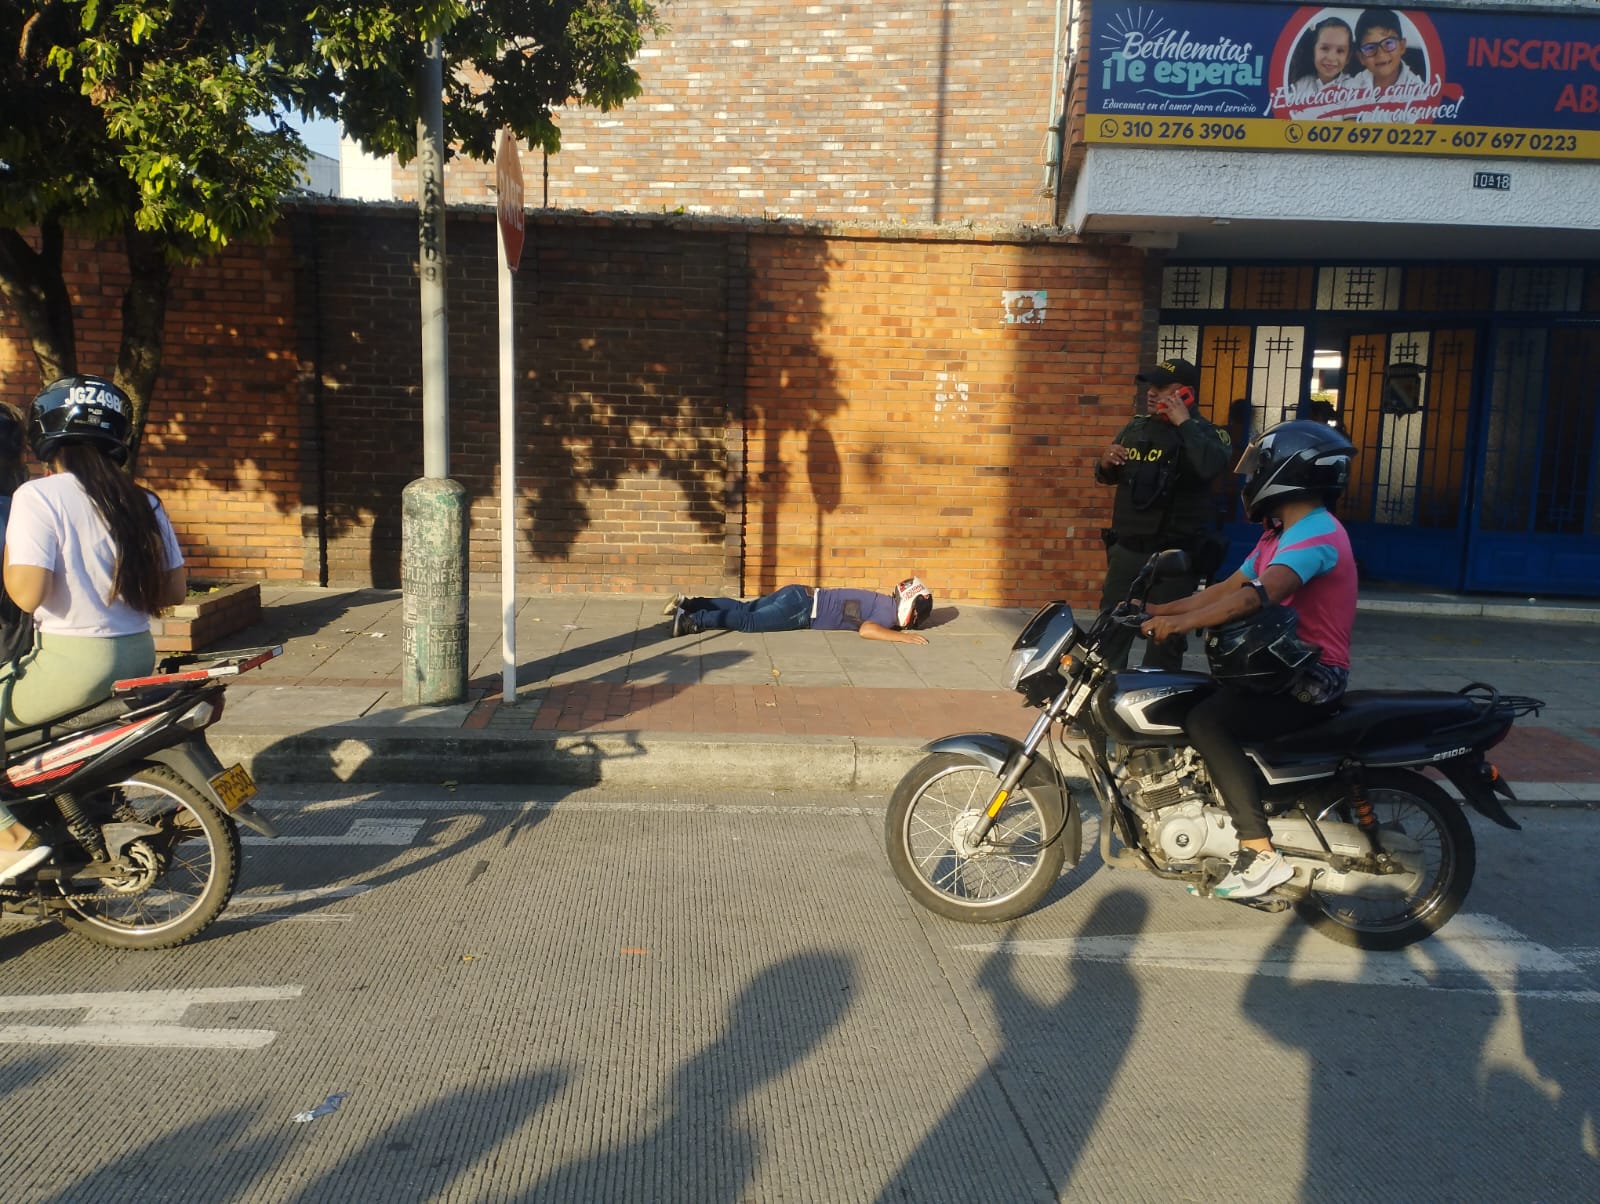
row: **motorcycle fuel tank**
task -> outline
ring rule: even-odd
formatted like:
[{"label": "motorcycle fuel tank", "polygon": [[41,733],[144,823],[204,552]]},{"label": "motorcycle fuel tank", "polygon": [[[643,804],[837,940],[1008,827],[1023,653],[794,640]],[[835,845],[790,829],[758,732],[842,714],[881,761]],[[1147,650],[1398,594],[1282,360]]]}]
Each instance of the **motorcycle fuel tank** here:
[{"label": "motorcycle fuel tank", "polygon": [[1130,669],[1117,672],[1096,694],[1091,707],[1096,721],[1117,744],[1132,747],[1182,741],[1183,721],[1189,710],[1215,689],[1215,683],[1207,675],[1197,672],[1150,669]]}]

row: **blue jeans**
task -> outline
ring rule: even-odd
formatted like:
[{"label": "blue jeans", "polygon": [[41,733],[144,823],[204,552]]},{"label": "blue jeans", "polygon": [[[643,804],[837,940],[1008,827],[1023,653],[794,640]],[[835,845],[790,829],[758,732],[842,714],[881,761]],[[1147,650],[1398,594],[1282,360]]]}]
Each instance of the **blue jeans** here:
[{"label": "blue jeans", "polygon": [[811,592],[807,586],[795,584],[783,587],[772,593],[747,602],[731,598],[687,598],[682,604],[684,610],[692,615],[702,629],[728,629],[748,633],[758,633],[805,629],[810,627],[812,603]]}]

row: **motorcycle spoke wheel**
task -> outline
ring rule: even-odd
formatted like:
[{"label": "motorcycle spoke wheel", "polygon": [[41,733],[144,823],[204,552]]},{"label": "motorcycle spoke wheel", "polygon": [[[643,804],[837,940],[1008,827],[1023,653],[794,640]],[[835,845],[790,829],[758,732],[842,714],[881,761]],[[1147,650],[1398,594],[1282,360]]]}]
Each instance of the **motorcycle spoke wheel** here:
[{"label": "motorcycle spoke wheel", "polygon": [[[1365,898],[1314,890],[1298,907],[1304,919],[1323,934],[1343,944],[1371,950],[1396,950],[1428,937],[1457,912],[1463,903],[1475,874],[1475,839],[1461,809],[1432,780],[1404,771],[1374,771],[1367,778],[1368,797],[1380,826],[1380,841],[1392,836],[1392,847],[1405,850],[1402,857],[1420,871],[1415,889],[1397,898]],[[1343,799],[1329,808],[1325,814],[1354,812],[1349,799]]]},{"label": "motorcycle spoke wheel", "polygon": [[1014,792],[981,846],[971,851],[963,837],[979,819],[994,793],[997,778],[986,766],[954,754],[936,754],[921,762],[897,788],[886,822],[886,850],[897,878],[918,903],[937,914],[965,922],[983,923],[1009,920],[1033,908],[1058,878],[1065,856],[1058,835],[1062,820],[1054,807],[1046,808],[1023,788]]},{"label": "motorcycle spoke wheel", "polygon": [[214,922],[231,897],[239,871],[241,851],[237,830],[199,790],[167,767],[148,765],[89,801],[97,813],[110,813],[112,791],[125,807],[118,817],[160,828],[160,834],[136,839],[124,851],[131,871],[121,882],[107,881],[94,890],[63,898],[68,909],[60,914],[63,924],[80,936],[106,947],[140,950],[170,948],[192,939]]}]

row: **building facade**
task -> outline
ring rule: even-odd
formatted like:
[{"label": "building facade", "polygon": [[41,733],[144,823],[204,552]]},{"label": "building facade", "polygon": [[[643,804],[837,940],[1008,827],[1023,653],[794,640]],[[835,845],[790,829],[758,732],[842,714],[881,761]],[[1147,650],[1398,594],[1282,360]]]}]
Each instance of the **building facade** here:
[{"label": "building facade", "polygon": [[[1156,355],[1184,354],[1202,367],[1204,405],[1237,439],[1318,405],[1362,450],[1345,511],[1367,579],[1488,592],[1599,595],[1600,210],[1589,201],[1600,181],[1600,4],[1457,3],[1387,12],[1400,29],[1357,36],[1366,9],[1271,4],[1013,2],[789,5],[676,0],[669,30],[640,60],[645,95],[615,113],[567,112],[560,155],[523,157],[530,240],[517,278],[519,586],[534,589],[761,591],[794,579],[880,587],[915,571],[949,599],[1010,606],[1096,597],[1110,493],[1091,482],[1091,460],[1141,402],[1133,375]],[[172,507],[200,573],[387,585],[398,582],[399,491],[422,471],[414,210],[404,204],[301,203],[274,243],[180,272],[144,469]],[[469,488],[472,581],[499,580],[492,171],[456,161],[448,177],[452,473]],[[85,365],[112,362],[119,286],[114,256],[80,245],[73,282]],[[1334,109],[1313,109],[1296,89],[1308,39],[1331,20],[1350,30]],[[1417,83],[1386,100],[1349,69],[1391,39]],[[25,340],[0,322],[0,386],[16,397],[34,385]],[[1251,536],[1222,487],[1216,515],[1240,548]],[[391,170],[389,191],[403,199],[412,181]],[[382,194],[369,163],[362,191]]]}]

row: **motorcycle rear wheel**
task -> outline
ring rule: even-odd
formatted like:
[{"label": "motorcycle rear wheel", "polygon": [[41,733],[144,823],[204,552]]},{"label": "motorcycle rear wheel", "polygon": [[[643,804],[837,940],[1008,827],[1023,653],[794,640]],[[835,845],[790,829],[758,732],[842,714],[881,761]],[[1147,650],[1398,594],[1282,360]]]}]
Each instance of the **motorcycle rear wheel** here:
[{"label": "motorcycle rear wheel", "polygon": [[155,857],[152,880],[123,896],[112,895],[109,883],[92,898],[66,895],[59,918],[68,929],[97,944],[116,949],[153,950],[173,947],[191,940],[214,922],[232,897],[242,858],[238,830],[199,789],[168,767],[147,764],[119,783],[84,799],[85,809],[105,823],[115,802],[110,793],[116,791],[141,821],[161,828],[164,836],[129,845],[129,859]]},{"label": "motorcycle rear wheel", "polygon": [[1066,853],[1059,838],[1062,821],[1059,808],[1040,802],[1023,786],[1013,792],[981,847],[974,853],[963,853],[956,836],[961,827],[975,822],[994,794],[998,779],[987,765],[960,754],[941,753],[928,756],[903,777],[890,802],[885,829],[887,855],[896,878],[919,905],[946,918],[969,923],[994,923],[1016,918],[1035,907],[1059,877]]},{"label": "motorcycle rear wheel", "polygon": [[[1315,891],[1296,906],[1302,918],[1320,933],[1342,944],[1369,950],[1395,950],[1427,938],[1461,908],[1475,875],[1476,852],[1474,835],[1459,806],[1432,780],[1407,770],[1372,770],[1367,775],[1368,796],[1382,829],[1400,834],[1421,848],[1423,872],[1417,888],[1400,900],[1366,900]],[[1322,813],[1353,820],[1349,799],[1341,799]]]}]

